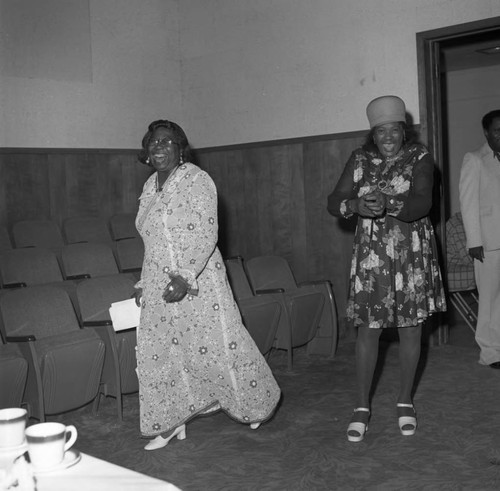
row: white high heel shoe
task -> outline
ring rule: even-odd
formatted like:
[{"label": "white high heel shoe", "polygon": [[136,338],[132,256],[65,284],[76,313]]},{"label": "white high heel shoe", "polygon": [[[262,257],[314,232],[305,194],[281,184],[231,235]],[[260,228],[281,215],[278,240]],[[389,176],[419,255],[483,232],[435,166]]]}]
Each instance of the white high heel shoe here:
[{"label": "white high heel shoe", "polygon": [[[368,431],[368,423],[366,423],[355,421],[351,421],[348,426],[347,431],[347,435],[348,441],[353,442],[361,442],[364,438],[366,431]],[[359,407],[354,409],[354,413],[360,412],[364,412],[368,413],[368,418],[370,415],[370,409],[363,407]]]},{"label": "white high heel shoe", "polygon": [[169,442],[169,441],[175,437],[179,440],[184,440],[186,437],[186,428],[185,423],[175,429],[169,437],[165,438],[159,435],[149,442],[144,448],[146,450],[154,450],[162,448],[166,446]]},{"label": "white high heel shoe", "polygon": [[397,408],[411,408],[415,416],[399,416],[398,419],[399,426],[402,436],[410,436],[415,434],[417,423],[416,415],[415,410],[413,404],[397,403]]}]

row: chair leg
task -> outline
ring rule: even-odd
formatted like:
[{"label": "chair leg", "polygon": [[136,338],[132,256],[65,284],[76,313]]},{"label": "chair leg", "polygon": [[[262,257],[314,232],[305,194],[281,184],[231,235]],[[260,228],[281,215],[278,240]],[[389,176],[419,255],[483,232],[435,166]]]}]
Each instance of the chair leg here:
[{"label": "chair leg", "polygon": [[122,422],[123,420],[123,412],[122,399],[122,395],[121,393],[117,393],[116,398],[117,412],[119,421]]},{"label": "chair leg", "polygon": [[98,413],[100,401],[102,394],[100,388],[93,402],[92,411],[92,412],[95,417]]}]

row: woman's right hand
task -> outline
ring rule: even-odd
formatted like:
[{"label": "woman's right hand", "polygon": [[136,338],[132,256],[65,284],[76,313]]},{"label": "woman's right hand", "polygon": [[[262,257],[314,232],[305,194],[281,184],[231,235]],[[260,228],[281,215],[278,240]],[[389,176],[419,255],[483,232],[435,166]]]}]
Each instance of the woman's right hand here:
[{"label": "woman's right hand", "polygon": [[358,214],[362,217],[369,218],[374,218],[378,217],[382,215],[385,209],[385,203],[379,205],[378,202],[379,196],[372,193],[360,197],[349,200],[349,206],[353,212]]},{"label": "woman's right hand", "polygon": [[136,288],[135,292],[134,293],[131,298],[134,298],[135,300],[136,305],[139,307],[141,306],[142,290],[142,288]]}]

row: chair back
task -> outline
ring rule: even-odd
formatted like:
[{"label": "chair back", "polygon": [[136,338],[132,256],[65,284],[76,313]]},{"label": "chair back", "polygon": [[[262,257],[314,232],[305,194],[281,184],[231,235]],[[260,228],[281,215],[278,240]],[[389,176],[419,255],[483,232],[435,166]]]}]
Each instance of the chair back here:
[{"label": "chair back", "polygon": [[28,248],[14,249],[0,253],[0,275],[1,281],[4,287],[10,285],[23,286],[28,286],[39,285],[54,282],[63,281],[63,276],[55,253],[43,248],[34,248]]},{"label": "chair back", "polygon": [[134,237],[116,241],[116,257],[120,272],[137,271],[142,269],[144,257],[144,243],[140,237]]},{"label": "chair back", "polygon": [[225,259],[226,270],[231,287],[236,300],[239,300],[253,297],[253,292],[244,269],[243,260],[239,257],[231,258]]},{"label": "chair back", "polygon": [[298,289],[294,276],[286,259],[279,256],[260,256],[249,259],[245,263],[245,268],[251,285],[254,290],[271,289],[281,288],[287,291]]},{"label": "chair back", "polygon": [[0,229],[0,252],[5,250],[9,250],[12,249],[12,243],[10,237],[10,236],[6,227],[1,226]]},{"label": "chair back", "polygon": [[71,299],[65,290],[52,286],[33,286],[33,287],[11,290],[0,296],[0,311],[3,326],[7,336],[18,336],[35,335],[38,340],[51,336],[81,330]]},{"label": "chair back", "polygon": [[135,291],[134,282],[128,277],[121,275],[108,276],[86,279],[78,283],[76,290],[81,316],[83,322],[102,321],[110,321],[109,309],[112,303],[128,299],[130,299]]},{"label": "chair back", "polygon": [[90,277],[95,277],[118,274],[119,270],[112,250],[108,245],[101,243],[77,243],[64,246],[61,251],[61,257],[64,275],[66,279],[77,279],[85,276]]},{"label": "chair back", "polygon": [[121,394],[139,391],[138,381],[136,370],[137,365],[135,349],[137,343],[136,330],[132,329],[121,331],[115,333],[111,324],[111,318],[109,312],[112,303],[124,300],[130,299],[135,291],[134,282],[129,278],[122,275],[85,279],[77,285],[77,294],[83,325],[101,325],[95,328],[106,344],[106,355],[101,380],[101,387],[105,394],[114,396],[117,400],[119,419],[122,417]]},{"label": "chair back", "polygon": [[25,220],[14,223],[12,230],[12,235],[16,248],[31,247],[40,247],[48,249],[60,249],[64,244],[62,235],[58,225],[54,222],[50,220]]},{"label": "chair back", "polygon": [[132,238],[141,238],[136,228],[135,223],[136,214],[132,213],[121,213],[112,216],[109,221],[111,232],[112,238],[116,241]]},{"label": "chair back", "polygon": [[80,216],[78,217],[72,217],[68,218],[64,221],[63,228],[66,244],[81,243],[81,242],[100,243],[108,243],[113,241],[106,221],[102,217],[88,216]]}]

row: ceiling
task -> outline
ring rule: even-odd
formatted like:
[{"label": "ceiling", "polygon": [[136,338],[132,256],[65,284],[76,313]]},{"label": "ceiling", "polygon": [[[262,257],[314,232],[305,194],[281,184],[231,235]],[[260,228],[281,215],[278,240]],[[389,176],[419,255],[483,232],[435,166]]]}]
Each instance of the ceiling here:
[{"label": "ceiling", "polygon": [[442,44],[442,71],[450,71],[485,67],[495,65],[500,65],[500,50],[492,54],[485,54],[478,51],[482,49],[500,46],[500,28],[487,33],[471,36],[464,38],[462,37],[457,41],[452,40]]}]

